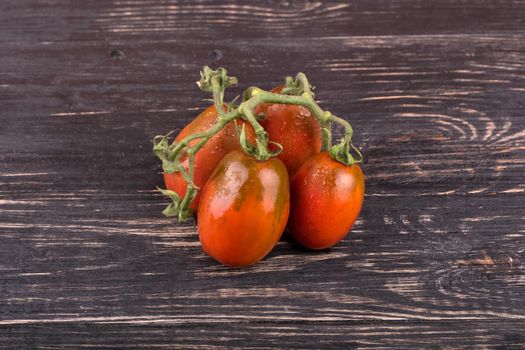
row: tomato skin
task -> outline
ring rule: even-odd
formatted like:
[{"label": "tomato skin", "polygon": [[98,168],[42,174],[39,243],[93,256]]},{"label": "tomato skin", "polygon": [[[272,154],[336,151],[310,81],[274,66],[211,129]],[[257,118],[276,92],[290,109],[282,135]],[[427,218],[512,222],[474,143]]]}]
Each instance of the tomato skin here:
[{"label": "tomato skin", "polygon": [[199,238],[204,251],[209,255],[221,263],[233,267],[244,267],[254,264],[266,256],[279,240],[286,225],[290,209],[290,202],[289,181],[287,171],[281,161],[275,158],[264,161],[259,161],[241,151],[232,151],[223,158],[210,178],[203,190],[198,212],[198,228]]},{"label": "tomato skin", "polygon": [[328,248],[336,244],[346,236],[354,223],[361,209],[364,197],[364,176],[358,164],[347,166],[332,159],[327,152],[322,152],[311,157],[302,165],[291,182],[291,209],[289,225],[290,233],[300,244],[308,248],[316,250]]},{"label": "tomato skin", "polygon": [[[312,155],[320,152],[322,144],[322,135],[320,125],[317,119],[311,114],[309,110],[303,107],[295,105],[275,104],[269,104],[265,103],[258,106],[255,111],[256,115],[262,113],[266,116],[260,123],[268,133],[269,140],[279,143],[283,146],[282,152],[277,156],[285,165],[291,177],[306,160]],[[284,86],[279,86],[271,90],[275,93],[280,93]],[[270,144],[269,147],[272,152],[278,149],[275,145]]]},{"label": "tomato skin", "polygon": [[[194,182],[196,186],[202,189],[220,161],[226,154],[235,149],[241,150],[239,138],[235,129],[235,123],[242,127],[242,123],[246,123],[246,132],[248,141],[255,142],[255,134],[251,125],[239,120],[240,121],[231,122],[215,135],[195,154],[194,167]],[[176,141],[180,141],[189,135],[202,132],[210,128],[215,124],[217,117],[215,105],[211,105],[203,111],[192,121],[182,129],[175,139]],[[182,199],[186,193],[187,185],[180,173],[164,173],[164,180],[167,188],[177,193]],[[201,195],[199,192],[190,207],[194,213],[197,210]],[[186,156],[181,160],[181,164],[188,172],[189,166],[189,162]],[[195,145],[200,139],[190,141],[190,146]]]}]

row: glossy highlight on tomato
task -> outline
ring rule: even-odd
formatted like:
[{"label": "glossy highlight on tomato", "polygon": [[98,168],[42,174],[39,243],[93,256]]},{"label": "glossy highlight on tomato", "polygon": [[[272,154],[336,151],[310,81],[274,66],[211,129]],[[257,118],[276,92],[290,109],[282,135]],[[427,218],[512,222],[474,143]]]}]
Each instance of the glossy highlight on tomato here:
[{"label": "glossy highlight on tomato", "polygon": [[353,225],[361,209],[364,197],[364,176],[358,164],[347,166],[331,158],[328,153],[323,152],[309,158],[300,168],[291,182],[291,210],[289,224],[290,233],[300,244],[308,248],[318,250],[333,246],[345,237]]},{"label": "glossy highlight on tomato", "polygon": [[[235,122],[240,127],[245,123],[247,139],[253,143],[255,139],[255,134],[251,125],[239,120],[230,123],[210,139],[195,156],[194,167],[194,182],[198,188],[202,188],[215,169],[217,165],[226,154],[233,150],[240,150],[241,148],[238,135],[235,126]],[[215,106],[211,105],[204,110],[179,133],[175,139],[176,141],[180,141],[189,135],[202,132],[212,127],[215,123],[217,118],[217,114]],[[186,195],[187,184],[180,173],[164,173],[164,179],[166,187],[170,190],[175,191],[182,198]],[[202,194],[198,193],[191,205],[192,211],[196,212]],[[181,160],[181,164],[188,172],[189,164],[187,155]],[[190,142],[190,146],[194,145],[201,139],[195,139]]]},{"label": "glossy highlight on tomato", "polygon": [[199,238],[204,251],[209,255],[221,263],[233,267],[243,267],[251,265],[265,257],[277,243],[283,232],[289,215],[290,207],[289,178],[286,169],[281,161],[276,158],[272,158],[266,161],[260,161],[240,151],[232,151],[221,161],[203,189],[201,200],[198,211],[198,228]]},{"label": "glossy highlight on tomato", "polygon": [[[273,104],[264,103],[258,106],[255,111],[256,115],[264,114],[264,118],[259,122],[268,133],[269,140],[279,143],[283,146],[282,152],[277,156],[285,165],[291,177],[306,160],[312,155],[320,152],[322,144],[322,135],[320,125],[317,119],[312,115],[308,109],[297,105]],[[283,90],[283,86],[278,86],[270,92],[279,93]],[[269,147],[272,152],[278,149],[275,145],[270,144]]]}]

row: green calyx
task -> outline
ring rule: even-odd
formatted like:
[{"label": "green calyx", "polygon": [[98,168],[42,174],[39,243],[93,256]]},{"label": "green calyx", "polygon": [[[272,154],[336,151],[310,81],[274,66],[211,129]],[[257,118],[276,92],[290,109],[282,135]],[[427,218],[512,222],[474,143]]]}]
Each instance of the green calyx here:
[{"label": "green calyx", "polygon": [[[348,166],[351,166],[356,163],[362,162],[363,158],[362,154],[360,152],[352,143],[353,128],[351,126],[347,121],[341,118],[337,117],[333,115],[329,112],[325,112],[330,121],[334,122],[340,125],[344,128],[345,132],[344,136],[339,143],[330,147],[329,152],[330,156],[335,160],[340,162]],[[355,153],[357,157],[356,157],[351,153]]]},{"label": "green calyx", "polygon": [[[153,151],[162,162],[163,171],[168,174],[179,173],[187,184],[187,190],[185,195],[182,199],[176,192],[168,189],[157,189],[172,201],[162,213],[167,217],[177,217],[182,222],[193,216],[190,207],[200,189],[194,184],[194,165],[195,155],[212,137],[223,129],[229,123],[238,119],[243,119],[242,127],[235,123],[241,147],[243,151],[260,161],[264,161],[279,154],[283,149],[282,145],[268,139],[268,134],[259,123],[258,119],[265,116],[255,116],[255,108],[262,103],[293,104],[305,107],[317,118],[321,126],[323,141],[323,150],[328,151],[333,159],[349,166],[362,161],[362,155],[351,143],[352,128],[347,121],[321,109],[314,99],[313,89],[304,73],[298,73],[295,78],[286,77],[284,87],[280,94],[271,93],[256,87],[250,87],[244,91],[242,102],[237,106],[234,99],[231,103],[224,104],[224,93],[226,88],[237,84],[237,79],[227,75],[226,69],[222,68],[215,70],[205,66],[201,72],[201,78],[197,83],[200,89],[213,94],[213,100],[218,116],[214,125],[203,132],[189,135],[178,142],[170,140],[172,133],[155,136],[153,140]],[[332,122],[341,125],[346,132],[340,143],[332,146],[332,137],[331,128]],[[250,124],[255,133],[255,144],[247,139],[246,124]],[[180,161],[184,158],[188,160],[188,169],[182,166]],[[270,151],[269,144],[275,145],[276,151]],[[190,146],[192,140],[197,141]],[[351,153],[357,154],[355,158]]]},{"label": "green calyx", "polygon": [[213,92],[214,90],[212,80],[217,78],[217,81],[222,88],[222,91],[229,87],[237,84],[238,82],[237,78],[228,76],[226,69],[221,67],[216,70],[212,70],[209,66],[204,66],[202,71],[200,73],[201,79],[196,83],[202,91],[209,92]]},{"label": "green calyx", "polygon": [[300,72],[297,75],[295,79],[289,76],[285,78],[285,82],[283,90],[280,93],[288,95],[300,96],[305,93],[314,99],[315,95],[313,92],[314,87],[310,85],[307,78],[305,74]]},{"label": "green calyx", "polygon": [[[346,165],[347,166],[351,166],[356,163],[362,162],[363,158],[360,152],[352,143],[348,141],[344,138],[337,144],[332,146],[329,151],[330,156],[335,160]],[[357,158],[352,154],[352,150],[356,154]]]}]

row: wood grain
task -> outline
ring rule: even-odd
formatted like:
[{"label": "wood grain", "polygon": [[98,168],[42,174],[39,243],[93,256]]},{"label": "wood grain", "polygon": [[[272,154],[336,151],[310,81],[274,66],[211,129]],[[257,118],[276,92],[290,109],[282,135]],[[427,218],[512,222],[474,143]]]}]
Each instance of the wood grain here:
[{"label": "wood grain", "polygon": [[[41,1],[2,1],[0,9],[0,348],[138,348],[369,349],[525,349],[525,237],[525,114],[525,3],[521,1],[339,1],[125,1],[93,2]],[[193,84],[204,64],[227,67],[242,83],[229,93],[231,98],[252,84],[269,88],[299,71],[307,72],[322,106],[350,120],[356,132],[356,142],[364,152],[367,183],[365,206],[351,235],[332,250],[311,253],[284,238],[264,262],[242,271],[219,266],[202,252],[193,225],[179,225],[159,214],[166,201],[153,190],[162,183],[159,164],[150,151],[152,136],[182,127],[208,103]]]}]

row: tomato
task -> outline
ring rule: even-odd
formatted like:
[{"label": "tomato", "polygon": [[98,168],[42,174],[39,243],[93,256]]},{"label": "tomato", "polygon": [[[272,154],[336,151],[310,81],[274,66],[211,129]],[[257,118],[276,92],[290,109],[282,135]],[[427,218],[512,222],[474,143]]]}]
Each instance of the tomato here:
[{"label": "tomato", "polygon": [[[231,122],[214,136],[196,153],[194,163],[194,182],[198,188],[202,188],[222,158],[229,152],[236,149],[240,150],[241,148],[234,122]],[[208,107],[203,111],[178,134],[175,140],[180,141],[189,135],[202,132],[210,128],[215,124],[217,117],[216,109],[213,105]],[[164,179],[166,187],[176,193],[183,198],[186,193],[187,185],[180,173],[164,173]],[[251,125],[246,123],[246,131],[248,140],[255,142],[255,134]],[[196,212],[200,199],[200,192],[191,204],[191,209]],[[181,164],[188,172],[189,166],[189,162],[186,156],[182,160]],[[190,141],[190,146],[196,144],[200,139]],[[244,121],[236,121],[240,127]]]},{"label": "tomato", "polygon": [[282,162],[276,158],[272,158],[266,161],[259,161],[241,151],[232,151],[221,161],[203,189],[201,200],[198,211],[198,228],[199,238],[204,251],[209,255],[223,264],[233,267],[244,267],[255,263],[265,257],[272,249],[278,241],[286,225],[290,209],[290,202],[289,181],[287,171]]},{"label": "tomato", "polygon": [[364,176],[358,164],[347,166],[332,159],[327,152],[322,152],[311,157],[302,165],[291,182],[291,209],[289,225],[290,234],[302,245],[311,249],[323,249],[333,246],[345,237],[354,223],[361,209],[364,197]]},{"label": "tomato", "polygon": [[[283,146],[282,152],[277,156],[285,165],[291,177],[303,163],[307,159],[312,155],[320,152],[322,144],[322,135],[320,125],[316,118],[312,115],[308,109],[297,105],[273,104],[264,103],[258,106],[255,111],[256,115],[262,113],[266,116],[260,123],[267,132],[270,140],[279,143]],[[273,89],[272,92],[279,93],[283,90],[283,85]],[[271,151],[275,151],[277,146],[270,144],[269,147]]]}]

